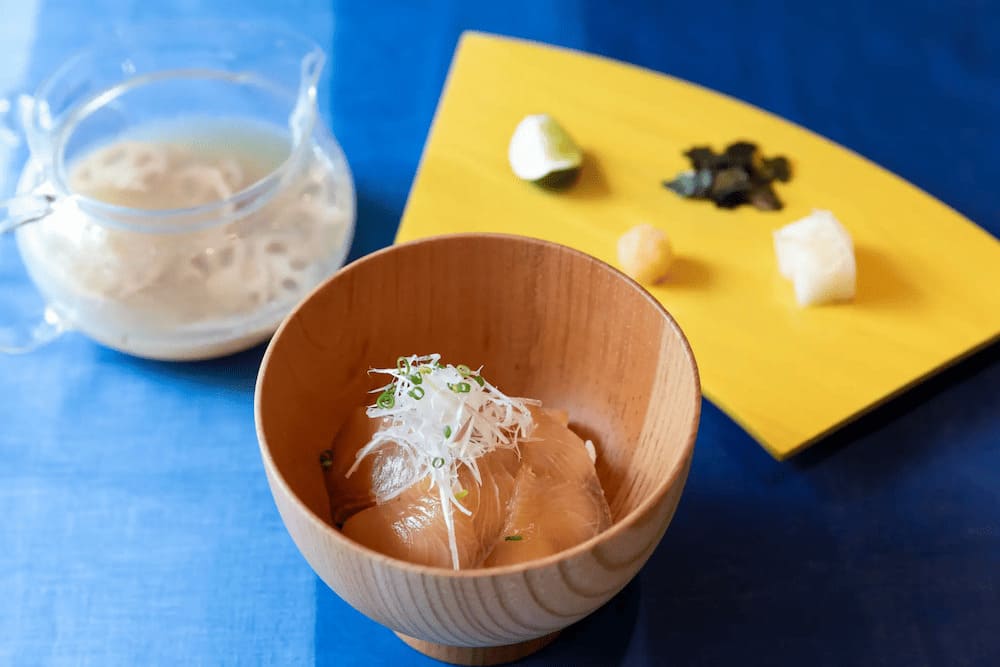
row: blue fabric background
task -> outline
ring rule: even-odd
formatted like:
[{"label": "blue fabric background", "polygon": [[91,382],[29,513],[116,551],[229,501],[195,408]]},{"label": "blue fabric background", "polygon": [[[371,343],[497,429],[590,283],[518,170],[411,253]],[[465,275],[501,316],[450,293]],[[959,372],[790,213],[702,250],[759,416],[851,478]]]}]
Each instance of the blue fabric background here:
[{"label": "blue fabric background", "polygon": [[[262,348],[213,362],[171,365],[131,359],[72,335],[33,355],[0,359],[0,665],[300,665],[431,664],[343,603],[314,576],[285,533],[265,485],[254,434],[250,399]],[[531,38],[615,57],[691,80],[759,105],[831,138],[900,174],[999,235],[1000,8],[986,0],[943,3],[796,2],[622,3],[573,1],[488,3],[237,2],[206,7],[195,0],[146,3],[130,0],[0,0],[0,92],[29,89],[76,47],[105,31],[110,23],[183,16],[224,17],[278,22],[312,35],[331,54],[322,107],[343,145],[356,175],[360,209],[354,257],[391,243],[457,38],[466,28]],[[775,463],[726,417],[707,403],[688,488],[666,538],[640,576],[617,598],[525,665],[1000,665],[1000,367],[996,345],[790,462]],[[24,287],[11,242],[0,241],[0,318],[10,316]]]}]

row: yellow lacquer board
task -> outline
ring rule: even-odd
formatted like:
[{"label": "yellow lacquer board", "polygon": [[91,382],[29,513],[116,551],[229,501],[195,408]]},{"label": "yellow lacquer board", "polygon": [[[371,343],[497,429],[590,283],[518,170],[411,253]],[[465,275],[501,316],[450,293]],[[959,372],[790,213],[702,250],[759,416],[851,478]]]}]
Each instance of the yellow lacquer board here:
[{"label": "yellow lacquer board", "polygon": [[[813,133],[749,105],[677,79],[602,58],[523,41],[471,33],[460,41],[396,241],[460,231],[491,231],[526,235],[564,243],[616,265],[616,239],[632,226],[646,221],[667,231],[679,257],[667,283],[649,289],[678,320],[694,348],[706,395],[738,422],[774,456],[782,459],[940,368],[999,337],[1000,331],[1000,242],[940,202],[883,169]],[[661,187],[662,180],[689,166],[681,151],[706,142],[718,149],[740,137],[758,142],[765,154],[788,155],[795,170],[793,181],[776,187],[786,209],[779,212],[716,209],[711,203],[686,201]],[[802,309],[796,305],[791,286],[777,274],[771,231],[816,209],[831,209],[854,237],[858,268],[858,293],[853,303]],[[513,177],[506,156],[513,127],[528,113],[553,114],[583,147],[586,157],[580,180],[567,193],[549,193]]]}]

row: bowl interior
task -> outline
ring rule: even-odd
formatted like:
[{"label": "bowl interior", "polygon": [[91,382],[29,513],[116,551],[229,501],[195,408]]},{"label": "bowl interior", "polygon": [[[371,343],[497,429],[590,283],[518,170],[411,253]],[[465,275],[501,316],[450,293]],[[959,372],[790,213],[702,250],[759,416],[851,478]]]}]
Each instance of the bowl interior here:
[{"label": "bowl interior", "polygon": [[258,385],[257,403],[259,436],[278,474],[309,511],[329,524],[330,512],[317,454],[328,446],[349,412],[374,400],[368,391],[385,383],[384,377],[367,375],[368,368],[392,366],[399,355],[441,353],[447,362],[484,366],[483,374],[507,394],[537,398],[547,405],[567,409],[573,429],[594,441],[598,451],[597,469],[616,522],[665,492],[692,448],[700,402],[697,374],[689,347],[674,322],[651,296],[617,271],[591,257],[562,246],[524,238],[498,235],[459,235],[429,239],[387,249],[352,264],[319,288],[288,318],[270,345]]}]

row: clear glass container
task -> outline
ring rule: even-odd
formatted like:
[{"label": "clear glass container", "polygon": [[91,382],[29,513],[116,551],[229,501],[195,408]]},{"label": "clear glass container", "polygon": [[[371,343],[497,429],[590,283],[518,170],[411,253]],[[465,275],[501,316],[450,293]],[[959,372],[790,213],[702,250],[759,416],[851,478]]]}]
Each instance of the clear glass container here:
[{"label": "clear glass container", "polygon": [[[67,330],[77,330],[103,344],[137,356],[171,360],[206,358],[238,351],[265,340],[297,302],[344,263],[353,237],[356,202],[351,173],[339,145],[317,114],[316,88],[324,62],[323,51],[304,37],[260,26],[198,26],[197,30],[175,25],[131,32],[82,52],[62,65],[28,101],[20,122],[31,152],[13,199],[0,203],[7,210],[0,231],[14,231],[27,272],[47,303],[44,321],[0,336],[0,350],[11,352],[32,349]],[[169,202],[170,208],[126,205],[93,195],[106,182]],[[216,168],[207,171],[184,155],[210,147]],[[246,168],[255,161],[268,167],[252,178]]]}]

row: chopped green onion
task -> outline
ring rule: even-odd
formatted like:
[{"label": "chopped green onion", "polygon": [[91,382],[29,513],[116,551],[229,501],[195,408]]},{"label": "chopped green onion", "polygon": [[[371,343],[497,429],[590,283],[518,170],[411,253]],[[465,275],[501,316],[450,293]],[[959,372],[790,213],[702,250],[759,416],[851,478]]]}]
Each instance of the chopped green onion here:
[{"label": "chopped green onion", "polygon": [[[481,377],[478,363],[475,367],[444,362],[438,354],[398,356],[396,365],[371,371],[390,377],[369,395],[369,412],[382,428],[370,438],[364,457],[356,457],[345,477],[357,472],[362,461],[384,443],[396,443],[404,468],[400,481],[403,489],[425,480],[437,486],[443,500],[441,511],[446,520],[452,567],[459,568],[459,558],[454,523],[459,511],[470,516],[477,501],[471,490],[479,491],[461,470],[461,464],[468,464],[473,473],[477,473],[475,461],[490,452],[502,448],[513,449],[530,434],[531,413],[524,400],[506,396]],[[323,476],[341,475],[341,452],[334,449],[329,469],[321,472]],[[500,536],[515,542],[532,540],[534,535],[511,535],[514,531],[500,531]]]},{"label": "chopped green onion", "polygon": [[505,536],[505,541],[510,541],[508,542],[517,541],[522,541],[523,537],[520,535],[514,534],[516,535],[513,535]]},{"label": "chopped green onion", "polygon": [[319,457],[319,461],[321,465],[325,470],[331,467],[333,463],[333,453],[331,449],[326,449],[321,452]]},{"label": "chopped green onion", "polygon": [[376,402],[378,407],[384,409],[390,409],[394,407],[395,401],[395,397],[392,389],[388,389],[381,394],[380,394]]}]

